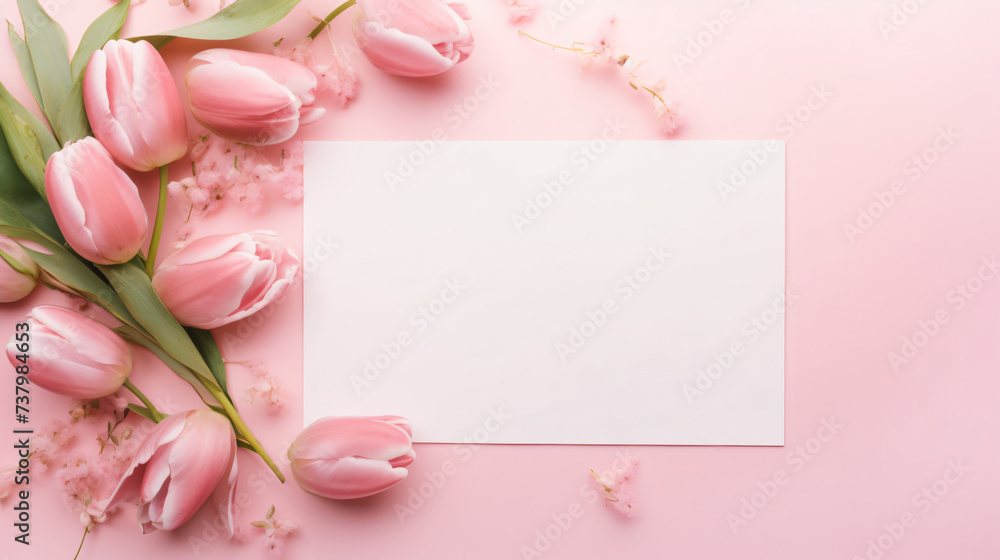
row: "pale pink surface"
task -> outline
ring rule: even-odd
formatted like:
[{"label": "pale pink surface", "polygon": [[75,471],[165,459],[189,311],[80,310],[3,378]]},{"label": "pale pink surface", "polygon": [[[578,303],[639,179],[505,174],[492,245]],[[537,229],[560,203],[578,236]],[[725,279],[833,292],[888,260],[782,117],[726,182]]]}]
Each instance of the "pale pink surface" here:
[{"label": "pale pink surface", "polygon": [[[996,558],[1000,553],[995,531],[1000,466],[998,394],[1000,277],[992,279],[959,311],[948,300],[949,292],[970,279],[996,250],[1000,194],[995,187],[996,130],[1000,117],[995,94],[1000,54],[994,26],[1000,7],[988,2],[925,3],[889,41],[882,38],[877,21],[891,17],[893,2],[663,2],[625,0],[615,3],[623,41],[670,77],[673,96],[684,102],[688,123],[677,139],[787,138],[788,290],[797,299],[787,318],[786,448],[657,447],[628,449],[643,464],[634,481],[636,518],[625,521],[592,496],[586,469],[609,464],[617,447],[419,446],[407,480],[380,496],[344,504],[309,496],[290,483],[281,488],[260,461],[243,451],[238,501],[243,529],[272,503],[302,528],[287,544],[287,558],[517,558],[566,512],[583,511],[542,556],[546,558],[852,559],[908,512],[916,521],[883,557],[887,559]],[[645,102],[614,79],[579,70],[572,53],[554,53],[515,35],[504,2],[477,2],[473,7],[476,50],[468,60],[438,78],[416,82],[378,73],[359,55],[350,57],[362,83],[348,111],[334,110],[299,136],[310,140],[418,140],[439,129],[450,139],[590,139],[600,132],[605,118],[619,117],[627,127],[623,139],[658,139]],[[285,376],[289,403],[278,416],[261,407],[240,407],[278,462],[300,426],[301,292],[297,285],[284,301],[253,318],[220,330],[222,348],[230,359],[260,358]],[[133,516],[121,512],[89,538],[80,558],[104,558],[122,546],[151,559],[189,557],[195,545],[203,558],[242,559],[259,554],[252,544],[227,544],[206,508],[183,531],[139,536]],[[50,479],[40,476],[32,482],[33,558],[70,557],[78,541],[78,521],[67,513]],[[276,230],[295,250],[301,248],[300,207],[278,202],[250,220],[237,206],[201,223],[199,234],[265,227]],[[611,2],[587,2],[552,30],[544,13],[559,3],[548,0],[525,30],[565,42],[590,37]],[[136,351],[135,382],[170,403],[173,412],[198,405],[196,398],[145,351]],[[307,0],[279,27],[231,45],[267,52],[278,37],[300,38],[336,4]],[[211,14],[216,2],[195,3],[192,12],[148,1],[134,8],[127,35],[151,32]],[[951,317],[909,363],[895,373],[886,358],[941,308]],[[852,244],[842,228],[898,178],[908,189]],[[725,8],[735,17],[699,58],[680,71],[671,58]],[[961,137],[914,183],[902,167],[949,127]],[[735,534],[726,521],[781,471],[787,483]],[[59,4],[58,17],[74,42],[105,2]],[[935,484],[959,458],[970,468],[937,503],[912,498]],[[35,425],[66,410],[64,399],[39,392],[32,397]],[[4,82],[21,100],[30,100],[8,48],[0,49]],[[187,57],[208,46],[181,41],[165,51],[179,84]],[[6,330],[34,304],[60,299],[39,289],[29,300],[0,310]],[[800,109],[822,85],[834,94],[817,109]],[[350,11],[334,25],[339,42],[350,38]],[[147,207],[152,209],[154,176],[139,176]],[[249,371],[231,367],[231,387],[252,383]],[[305,270],[334,263],[303,254]],[[797,111],[811,117],[795,129],[785,117]],[[12,398],[2,404],[4,426],[11,426]],[[17,22],[13,2],[2,7],[2,16]],[[843,425],[831,439],[823,419]],[[479,108],[463,119],[455,105]],[[11,539],[13,527],[4,522],[0,538]],[[166,232],[175,231],[177,215],[172,213]]]}]

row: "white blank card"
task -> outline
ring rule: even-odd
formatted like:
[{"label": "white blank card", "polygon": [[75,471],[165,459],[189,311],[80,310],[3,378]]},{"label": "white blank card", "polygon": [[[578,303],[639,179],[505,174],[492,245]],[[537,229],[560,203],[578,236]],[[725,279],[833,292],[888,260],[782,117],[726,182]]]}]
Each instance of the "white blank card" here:
[{"label": "white blank card", "polygon": [[306,145],[305,174],[304,402],[306,423],[328,415],[402,415],[414,422],[414,441],[553,444],[783,445],[784,233],[784,143],[775,141],[683,141],[597,142],[311,142]]}]

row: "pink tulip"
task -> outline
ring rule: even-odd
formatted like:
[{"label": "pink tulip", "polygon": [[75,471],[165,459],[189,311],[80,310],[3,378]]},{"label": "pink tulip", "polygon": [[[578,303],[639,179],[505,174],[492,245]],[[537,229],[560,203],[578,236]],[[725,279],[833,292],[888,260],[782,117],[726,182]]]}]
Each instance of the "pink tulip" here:
[{"label": "pink tulip", "polygon": [[282,246],[281,240],[274,232],[257,231],[248,233],[225,234],[208,236],[183,244],[158,267],[152,279],[152,285],[167,308],[181,324],[204,329],[213,329],[250,316],[277,299],[293,282],[298,274],[300,262],[294,253]]},{"label": "pink tulip", "polygon": [[253,145],[265,145],[281,143],[291,138],[300,126],[317,121],[325,112],[325,108],[312,106],[316,99],[317,79],[311,71],[296,63],[276,56],[229,49],[210,49],[195,55],[188,64],[186,75],[189,105],[194,116],[200,123],[220,136],[234,142]]},{"label": "pink tulip", "polygon": [[186,117],[175,82],[158,51],[147,41],[110,40],[101,50],[94,51],[86,70],[83,85],[85,108],[95,136],[119,163],[138,171],[148,171],[180,159],[186,154],[188,145]]},{"label": "pink tulip", "polygon": [[11,364],[16,367],[24,364],[25,358],[30,369],[30,381],[41,388],[62,395],[78,399],[96,399],[115,393],[130,375],[132,367],[132,354],[128,345],[111,328],[69,309],[53,306],[40,306],[33,309],[26,321],[29,329],[17,331],[6,347],[6,354]]},{"label": "pink tulip", "polygon": [[422,77],[440,74],[466,59],[472,52],[474,43],[471,32],[465,20],[472,19],[465,4],[440,0],[414,0],[403,2],[396,0],[357,0],[361,11],[355,18],[353,25],[354,35],[361,50],[373,65],[389,73],[409,77]]},{"label": "pink tulip", "polygon": [[39,268],[19,244],[5,236],[0,235],[0,302],[6,303],[20,300],[32,292],[37,282],[40,272]]},{"label": "pink tulip", "polygon": [[145,239],[148,227],[147,215],[136,186],[128,176],[116,166],[107,150],[95,138],[87,137],[64,148],[50,157],[46,166],[45,187],[48,200],[58,225],[70,246],[84,258],[94,263],[107,265],[127,262],[136,255]]},{"label": "pink tulip", "polygon": [[407,475],[406,467],[416,458],[411,443],[411,427],[408,420],[395,416],[376,417],[330,417],[319,420],[304,429],[292,443],[287,453],[295,481],[305,491],[323,497],[335,499],[350,499],[368,496],[381,492],[401,482]]},{"label": "pink tulip", "polygon": [[234,533],[234,501],[237,476],[236,439],[229,421],[223,416],[211,410],[201,409],[173,414],[156,425],[145,438],[108,501],[106,509],[112,509],[125,502],[138,501],[138,519],[144,534],[158,529],[171,530],[178,528],[192,517],[213,494],[217,509],[226,524],[229,537]]}]

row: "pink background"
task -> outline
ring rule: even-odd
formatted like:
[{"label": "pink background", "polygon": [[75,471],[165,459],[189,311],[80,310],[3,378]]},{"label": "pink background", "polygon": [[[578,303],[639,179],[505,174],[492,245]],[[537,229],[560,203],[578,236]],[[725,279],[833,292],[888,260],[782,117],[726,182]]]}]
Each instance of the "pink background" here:
[{"label": "pink background", "polygon": [[[281,488],[254,456],[241,452],[241,524],[253,538],[239,545],[213,536],[211,512],[203,511],[181,531],[141,536],[129,505],[89,538],[80,558],[117,558],[129,549],[145,558],[242,558],[259,554],[248,522],[261,518],[270,504],[302,527],[288,542],[288,558],[522,558],[530,548],[549,558],[953,558],[996,558],[1000,461],[998,397],[1000,278],[975,281],[981,259],[996,255],[1000,201],[994,169],[1000,113],[995,76],[1000,60],[996,29],[1000,6],[991,2],[844,1],[840,2],[593,0],[548,0],[526,31],[561,43],[588,38],[612,7],[620,20],[620,45],[651,59],[647,72],[669,77],[668,94],[684,103],[688,123],[677,139],[787,139],[787,290],[797,299],[787,315],[786,447],[782,448],[656,447],[627,449],[640,459],[633,520],[625,520],[583,492],[589,468],[607,469],[622,448],[574,446],[478,446],[469,451],[445,445],[421,445],[407,481],[382,496],[348,503],[312,498],[290,483]],[[343,111],[325,97],[330,114],[301,133],[302,139],[421,140],[443,127],[449,139],[590,139],[599,133],[606,118],[618,118],[627,126],[622,139],[657,139],[647,100],[602,70],[579,71],[572,53],[552,52],[517,35],[501,0],[478,0],[472,4],[476,50],[470,59],[442,77],[416,82],[381,74],[357,54],[351,58],[362,80],[356,101]],[[285,378],[290,404],[276,415],[258,405],[241,407],[246,419],[276,457],[301,427],[301,287],[264,322],[225,328],[223,350],[229,360],[260,359]],[[2,550],[11,558],[71,558],[82,528],[63,505],[50,475],[33,478],[33,545],[13,545],[9,501],[0,510]],[[276,229],[294,248],[301,248],[301,206],[279,199],[255,217],[234,206],[198,223],[198,234],[256,228]],[[150,0],[132,9],[126,35],[154,32],[213,14],[215,0],[192,0],[191,11]],[[140,353],[133,379],[169,411],[194,406],[190,392],[149,354]],[[233,46],[268,51],[273,40],[301,38],[335,3],[306,0],[281,24]],[[49,10],[65,25],[72,45],[108,1],[52,0]],[[910,362],[895,372],[887,357],[941,308],[950,316]],[[906,188],[853,243],[843,229],[898,178]],[[480,80],[490,77],[500,85],[456,128],[444,113],[456,103],[470,102]],[[915,181],[910,160],[932,145],[941,128],[958,136]],[[0,310],[0,331],[12,332],[14,322],[38,303],[61,300],[41,288],[27,300]],[[0,78],[32,109],[9,47],[0,48]],[[65,412],[68,400],[36,392],[35,425]],[[180,82],[186,58],[206,45],[179,41],[164,51]],[[966,282],[981,290],[959,310],[948,293]],[[229,383],[236,393],[253,381],[249,370],[231,365]],[[3,426],[11,426],[13,388],[9,381],[1,391]],[[689,38],[707,45],[681,68],[672,55],[689,47]],[[900,28],[885,39],[878,23],[891,17],[898,3]],[[726,9],[732,11],[717,38],[701,32]],[[349,16],[335,24],[337,43],[350,43]],[[807,109],[812,87],[833,92],[827,101]],[[544,11],[564,6],[566,21],[550,26]],[[14,2],[7,1],[0,15],[18,23]],[[960,477],[946,476],[950,462],[969,467]],[[153,206],[152,175],[139,186]],[[409,502],[416,510],[401,522],[396,511]],[[824,419],[841,426],[831,438],[822,430]],[[787,114],[798,111],[798,128],[788,128]],[[198,554],[190,548],[197,538],[206,539]],[[176,232],[176,209],[166,232]],[[927,488],[935,500],[918,497]]]}]

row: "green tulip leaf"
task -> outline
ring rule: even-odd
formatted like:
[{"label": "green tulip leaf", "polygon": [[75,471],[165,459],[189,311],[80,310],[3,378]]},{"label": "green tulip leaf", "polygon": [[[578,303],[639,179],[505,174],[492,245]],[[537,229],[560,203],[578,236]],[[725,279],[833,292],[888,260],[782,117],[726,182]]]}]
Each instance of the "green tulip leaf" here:
[{"label": "green tulip leaf", "polygon": [[128,403],[128,409],[149,420],[155,423],[157,422],[156,418],[153,415],[146,407],[132,403]]},{"label": "green tulip leaf", "polygon": [[71,73],[74,83],[63,105],[59,110],[55,126],[58,136],[62,142],[74,141],[93,135],[86,112],[82,91],[85,69],[93,53],[101,48],[110,40],[119,39],[131,0],[121,0],[100,16],[90,25],[84,34],[71,62]]},{"label": "green tulip leaf", "polygon": [[37,280],[38,274],[24,265],[12,256],[0,249],[0,259],[7,263],[7,265],[20,274],[33,277]]},{"label": "green tulip leaf", "polygon": [[37,137],[28,123],[19,116],[12,112],[6,104],[0,107],[0,123],[8,146],[15,155],[15,161],[21,171],[40,195],[45,196],[45,174],[46,160]]},{"label": "green tulip leaf", "polygon": [[22,174],[42,197],[45,197],[44,181],[45,165],[50,155],[60,149],[58,142],[41,120],[25,108],[0,83],[0,124],[9,150]]},{"label": "green tulip leaf", "polygon": [[114,329],[123,339],[141,346],[149,350],[180,377],[194,388],[204,402],[210,406],[218,401],[204,387],[199,377],[190,369],[175,359],[154,342],[135,329],[129,326],[124,326]]},{"label": "green tulip leaf", "polygon": [[30,224],[54,240],[62,242],[63,238],[49,206],[20,171],[10,150],[4,135],[0,133],[0,178],[0,197],[8,206],[9,210],[21,216],[24,224]]},{"label": "green tulip leaf", "polygon": [[97,265],[99,269],[109,281],[135,319],[169,355],[201,376],[209,380],[214,380],[212,373],[188,334],[166,308],[154,290],[150,280],[141,267],[126,263],[117,265]]},{"label": "green tulip leaf", "polygon": [[216,341],[211,332],[207,330],[192,328],[188,327],[186,330],[208,365],[216,382],[230,402],[234,402],[228,392],[225,364]]},{"label": "green tulip leaf", "polygon": [[57,124],[58,136],[65,142],[75,141],[93,135],[86,112],[82,91],[83,81],[83,75],[80,75],[69,95],[66,102],[59,112]]},{"label": "green tulip leaf", "polygon": [[26,44],[16,31],[12,24],[8,20],[8,32],[9,38],[17,59],[20,70],[25,82],[36,101],[39,107],[42,107],[42,99],[37,79],[28,48]]},{"label": "green tulip leaf", "polygon": [[25,42],[29,52],[42,101],[42,109],[53,128],[58,118],[58,113],[64,104],[73,84],[73,78],[71,73],[66,36],[61,26],[47,14],[37,0],[17,0],[25,33]]},{"label": "green tulip leaf", "polygon": [[74,55],[71,62],[71,76],[75,81],[82,75],[93,52],[100,49],[110,40],[120,38],[122,28],[125,22],[127,13],[131,0],[121,0],[96,19],[86,30]]},{"label": "green tulip leaf", "polygon": [[132,325],[138,325],[119,296],[90,268],[78,257],[36,229],[5,200],[0,200],[0,233],[12,238],[31,241],[41,246],[47,252],[40,252],[23,244],[22,246],[36,264],[60,283],[68,287],[107,310],[124,323]]},{"label": "green tulip leaf", "polygon": [[196,23],[154,35],[130,38],[131,41],[146,40],[159,50],[177,37],[200,40],[231,40],[247,36],[262,30],[280,21],[298,4],[300,0],[239,0],[210,17]]}]

